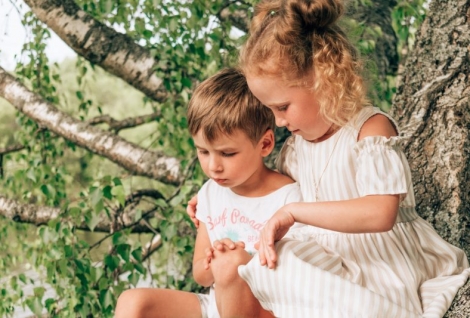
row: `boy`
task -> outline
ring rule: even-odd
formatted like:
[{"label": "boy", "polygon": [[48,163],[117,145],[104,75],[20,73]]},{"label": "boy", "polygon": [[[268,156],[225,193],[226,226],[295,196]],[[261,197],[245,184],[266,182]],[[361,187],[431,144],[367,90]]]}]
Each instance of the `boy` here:
[{"label": "boy", "polygon": [[[196,282],[204,286],[211,286],[210,295],[204,295],[172,290],[154,289],[135,289],[124,292],[119,298],[116,310],[116,317],[220,317],[227,308],[247,307],[252,299],[245,297],[245,292],[232,295],[224,294],[222,299],[215,286],[220,279],[227,280],[226,271],[233,258],[241,258],[247,263],[255,251],[254,245],[259,239],[259,231],[267,220],[281,207],[288,203],[301,201],[299,187],[293,180],[266,167],[262,159],[270,154],[274,146],[274,131],[275,125],[273,113],[261,104],[250,92],[243,74],[237,69],[230,68],[221,71],[200,84],[190,100],[187,113],[189,130],[196,146],[198,158],[205,174],[210,178],[198,192],[198,216],[200,223],[197,234],[193,263],[193,274]],[[251,313],[259,317],[262,313]]]}]

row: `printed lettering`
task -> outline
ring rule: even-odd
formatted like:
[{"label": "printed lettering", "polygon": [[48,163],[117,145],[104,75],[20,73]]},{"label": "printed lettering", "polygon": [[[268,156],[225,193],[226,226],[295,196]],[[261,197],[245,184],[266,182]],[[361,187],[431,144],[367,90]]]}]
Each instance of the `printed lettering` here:
[{"label": "printed lettering", "polygon": [[221,225],[223,226],[221,227],[225,227],[226,223],[227,215],[227,210],[225,209],[222,214],[217,217],[214,220],[210,217],[212,216],[207,216],[207,224],[210,226],[208,230],[213,230],[216,226]]}]

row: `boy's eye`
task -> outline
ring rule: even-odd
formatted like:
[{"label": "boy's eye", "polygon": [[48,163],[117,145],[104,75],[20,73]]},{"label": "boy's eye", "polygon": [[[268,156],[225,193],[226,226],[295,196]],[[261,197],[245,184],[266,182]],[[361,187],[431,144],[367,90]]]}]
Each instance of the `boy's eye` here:
[{"label": "boy's eye", "polygon": [[199,149],[198,152],[199,154],[204,155],[208,154],[208,151],[206,150]]},{"label": "boy's eye", "polygon": [[278,111],[282,112],[287,110],[288,106],[289,105],[282,105],[284,106],[279,106],[277,107],[277,111]]},{"label": "boy's eye", "polygon": [[222,156],[227,157],[231,157],[235,155],[237,153],[227,153],[223,152],[222,155]]}]

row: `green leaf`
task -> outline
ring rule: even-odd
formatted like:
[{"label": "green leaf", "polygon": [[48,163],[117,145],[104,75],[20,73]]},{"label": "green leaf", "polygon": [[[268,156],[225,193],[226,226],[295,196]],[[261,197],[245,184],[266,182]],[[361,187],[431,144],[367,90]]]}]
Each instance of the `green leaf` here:
[{"label": "green leaf", "polygon": [[43,307],[41,303],[41,299],[38,297],[33,297],[35,298],[30,298],[26,300],[26,303],[28,307],[36,316],[41,317],[42,315],[42,311]]},{"label": "green leaf", "polygon": [[108,199],[111,200],[113,196],[112,193],[112,189],[114,189],[110,186],[108,185],[103,188],[103,196]]},{"label": "green leaf", "polygon": [[107,255],[105,258],[104,262],[106,266],[108,266],[111,271],[113,271],[118,268],[119,264],[119,259],[117,256],[111,255]]},{"label": "green leaf", "polygon": [[122,183],[120,179],[116,177],[112,179],[113,182],[115,186],[123,185],[122,184]]},{"label": "green leaf", "polygon": [[95,187],[91,187],[93,188],[90,188],[90,199],[92,206],[95,206],[99,204],[99,203],[102,199],[102,192],[99,188]]},{"label": "green leaf", "polygon": [[121,206],[125,206],[125,200],[126,200],[123,186],[117,186],[113,188],[111,192],[116,198],[117,199]]},{"label": "green leaf", "polygon": [[98,282],[101,277],[103,276],[104,272],[104,270],[100,267],[91,267],[90,270],[90,276],[93,283],[94,283]]},{"label": "green leaf", "polygon": [[129,274],[127,278],[130,284],[134,286],[136,286],[139,280],[141,275],[139,273],[133,272]]},{"label": "green leaf", "polygon": [[134,249],[131,253],[132,257],[138,262],[141,262],[142,260],[142,249],[140,248],[136,248],[138,249]]},{"label": "green leaf", "polygon": [[99,223],[100,219],[100,215],[97,213],[90,212],[89,214],[85,215],[85,221],[90,230],[91,231],[93,232],[97,224]]},{"label": "green leaf", "polygon": [[106,290],[102,290],[100,293],[100,302],[104,309],[108,309],[106,308],[111,307],[114,305],[113,300],[112,294],[111,290],[107,289]]},{"label": "green leaf", "polygon": [[125,244],[127,239],[123,234],[122,232],[115,232],[112,237],[112,241],[114,245]]},{"label": "green leaf", "polygon": [[37,181],[34,169],[31,168],[27,170],[26,177],[35,183],[37,182]]},{"label": "green leaf", "polygon": [[121,257],[124,261],[129,262],[130,260],[130,250],[131,246],[127,244],[121,244],[117,246],[117,252]]}]

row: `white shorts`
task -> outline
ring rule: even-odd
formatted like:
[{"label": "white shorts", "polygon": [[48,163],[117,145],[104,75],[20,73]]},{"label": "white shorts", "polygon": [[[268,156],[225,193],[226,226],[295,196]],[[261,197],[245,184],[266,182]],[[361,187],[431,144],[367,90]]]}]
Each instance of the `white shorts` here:
[{"label": "white shorts", "polygon": [[209,294],[196,294],[199,300],[201,307],[202,318],[220,318],[217,308],[214,290],[215,289],[211,288]]}]

